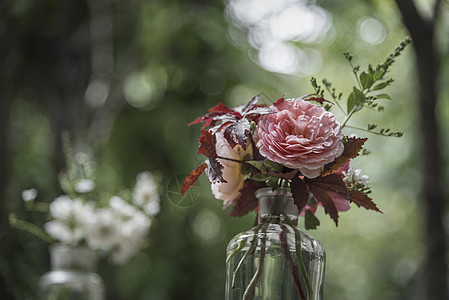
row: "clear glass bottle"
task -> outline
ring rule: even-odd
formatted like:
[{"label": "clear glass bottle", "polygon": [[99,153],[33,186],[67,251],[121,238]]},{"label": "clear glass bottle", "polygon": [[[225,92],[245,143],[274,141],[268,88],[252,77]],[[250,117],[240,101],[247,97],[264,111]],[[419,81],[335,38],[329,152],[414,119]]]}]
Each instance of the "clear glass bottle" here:
[{"label": "clear glass bottle", "polygon": [[51,262],[52,270],[42,276],[39,283],[40,293],[40,299],[45,299],[96,300],[100,300],[105,299],[104,294],[104,289],[101,277],[94,272],[96,268],[97,256],[95,252],[85,247],[71,247],[66,245],[58,244],[50,247]]},{"label": "clear glass bottle", "polygon": [[237,235],[229,242],[227,250],[226,273],[226,284],[225,299],[230,300],[254,299],[273,300],[279,299],[322,300],[323,292],[325,261],[325,250],[320,242],[301,231],[297,228],[298,216],[298,211],[289,189],[285,188],[278,188],[275,192],[270,188],[264,188],[256,191],[256,196],[259,200],[258,225],[251,229]]}]

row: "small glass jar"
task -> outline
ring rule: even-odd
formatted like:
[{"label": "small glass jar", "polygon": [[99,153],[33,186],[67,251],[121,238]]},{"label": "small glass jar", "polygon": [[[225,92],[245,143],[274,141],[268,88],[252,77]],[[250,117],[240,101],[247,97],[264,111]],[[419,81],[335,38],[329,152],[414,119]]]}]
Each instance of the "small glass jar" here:
[{"label": "small glass jar", "polygon": [[258,225],[251,229],[236,235],[230,242],[227,249],[226,274],[226,284],[225,299],[229,300],[256,299],[273,300],[280,299],[322,300],[323,292],[325,261],[325,250],[320,242],[301,231],[297,228],[298,216],[298,210],[289,189],[285,188],[279,188],[274,191],[270,188],[264,188],[256,191],[256,196],[259,200],[258,217]]},{"label": "small glass jar", "polygon": [[104,299],[104,289],[101,277],[95,272],[97,261],[97,256],[95,252],[85,247],[71,247],[66,245],[58,244],[50,247],[51,262],[52,270],[41,277],[39,283],[40,295],[40,299],[68,299],[73,300],[77,299],[81,300],[100,300]]}]

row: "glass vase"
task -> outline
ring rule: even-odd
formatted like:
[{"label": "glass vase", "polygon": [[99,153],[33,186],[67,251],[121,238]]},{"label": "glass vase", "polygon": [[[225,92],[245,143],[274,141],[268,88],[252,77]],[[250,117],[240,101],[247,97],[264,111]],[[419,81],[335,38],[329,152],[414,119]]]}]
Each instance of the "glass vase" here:
[{"label": "glass vase", "polygon": [[105,299],[104,294],[104,289],[101,277],[94,272],[96,268],[97,256],[95,252],[85,247],[71,247],[66,245],[58,244],[50,247],[51,263],[52,270],[42,276],[39,283],[40,293],[40,299],[44,299],[97,300]]},{"label": "glass vase", "polygon": [[237,299],[258,299],[271,300],[280,299],[320,300],[323,296],[323,292],[325,261],[325,251],[321,243],[297,228],[298,216],[298,210],[289,189],[285,188],[278,188],[275,192],[270,188],[264,188],[256,191],[256,196],[259,200],[258,223],[254,228],[236,235],[228,244],[226,266],[226,287],[225,296],[226,300]]}]

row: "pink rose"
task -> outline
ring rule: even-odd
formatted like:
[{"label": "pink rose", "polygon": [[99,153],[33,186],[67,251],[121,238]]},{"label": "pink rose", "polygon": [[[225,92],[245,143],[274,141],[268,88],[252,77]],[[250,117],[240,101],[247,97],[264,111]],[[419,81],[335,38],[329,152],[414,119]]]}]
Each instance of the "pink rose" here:
[{"label": "pink rose", "polygon": [[274,112],[273,114],[263,115],[260,119],[256,132],[257,146],[259,148],[260,154],[275,162],[279,163],[287,167],[300,170],[303,175],[309,178],[315,178],[319,176],[323,170],[324,165],[333,161],[343,153],[344,147],[342,140],[342,135],[340,125],[332,113],[328,112],[320,106],[301,99],[290,99],[270,107]]},{"label": "pink rose", "polygon": [[[228,182],[224,183],[215,183],[211,185],[213,195],[218,199],[223,200],[225,206],[230,205],[235,198],[240,194],[239,190],[243,188],[245,176],[241,171],[242,163],[224,159],[219,159],[219,162],[224,166],[223,173],[223,178]],[[247,143],[246,152],[239,144],[233,148],[223,136],[224,129],[221,131],[216,133],[216,151],[218,156],[235,160],[241,161],[252,157],[252,147],[251,143]]]}]

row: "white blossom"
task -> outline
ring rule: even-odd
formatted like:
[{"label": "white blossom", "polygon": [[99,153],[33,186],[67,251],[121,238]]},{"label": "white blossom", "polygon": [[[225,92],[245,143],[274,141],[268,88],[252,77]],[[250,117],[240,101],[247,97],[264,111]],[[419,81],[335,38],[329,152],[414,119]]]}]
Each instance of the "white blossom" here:
[{"label": "white blossom", "polygon": [[116,222],[119,223],[120,242],[111,254],[111,257],[114,262],[119,264],[123,264],[129,260],[140,248],[143,241],[147,235],[152,222],[150,218],[144,213],[142,211],[131,205],[118,196],[110,197],[109,204],[115,216]]},{"label": "white blossom", "polygon": [[160,198],[158,193],[157,186],[150,172],[145,172],[138,174],[136,185],[133,192],[133,203],[142,208],[148,215],[153,216],[159,213],[160,209]]},{"label": "white blossom", "polygon": [[96,185],[95,182],[89,179],[83,179],[76,183],[76,184],[74,188],[77,193],[88,193],[94,190]]},{"label": "white blossom", "polygon": [[360,169],[357,169],[349,168],[348,171],[343,171],[342,173],[345,177],[344,176],[344,181],[353,184],[357,183],[361,184],[365,186],[368,186],[369,181],[369,177],[368,175],[364,175],[362,174]]},{"label": "white blossom", "polygon": [[121,243],[111,254],[111,258],[114,263],[119,264],[124,264],[129,261],[130,258],[138,252],[141,246],[142,242],[142,237],[137,235],[133,236],[133,237],[126,240],[126,243]]},{"label": "white blossom", "polygon": [[62,221],[58,220],[54,220],[44,224],[44,230],[53,238],[63,243],[72,245],[73,246],[78,244],[85,236],[86,232],[86,228],[82,226],[71,227],[70,225]]},{"label": "white blossom", "polygon": [[[53,220],[43,225],[45,231],[57,241],[75,246],[85,242],[89,248],[110,254],[113,261],[122,264],[126,262],[139,251],[147,236],[152,223],[152,217],[160,212],[160,200],[156,184],[150,172],[138,174],[136,185],[133,192],[132,203],[126,201],[117,195],[110,198],[107,205],[95,210],[93,203],[84,201],[79,198],[73,199],[65,195],[56,198],[50,205],[50,215]],[[79,193],[86,193],[92,191],[95,187],[95,182],[86,179],[79,181],[74,188]],[[23,196],[24,200],[36,197],[29,191],[24,191]]]},{"label": "white blossom", "polygon": [[32,189],[23,190],[21,194],[22,194],[22,199],[26,202],[32,201],[37,198],[38,193],[36,189],[34,188],[30,188]]},{"label": "white blossom", "polygon": [[96,211],[94,221],[90,229],[87,234],[86,239],[87,244],[90,248],[95,249],[103,250],[107,251],[111,249],[116,245],[122,242],[121,238],[120,229],[120,221],[115,218],[114,212],[110,209],[104,208]]},{"label": "white blossom", "polygon": [[67,196],[60,196],[53,201],[50,205],[50,214],[54,219],[54,220],[45,224],[44,229],[54,238],[64,243],[68,243],[74,245],[81,241],[86,235],[92,223],[93,217],[93,206],[89,203],[85,203],[80,199],[72,199]]}]

